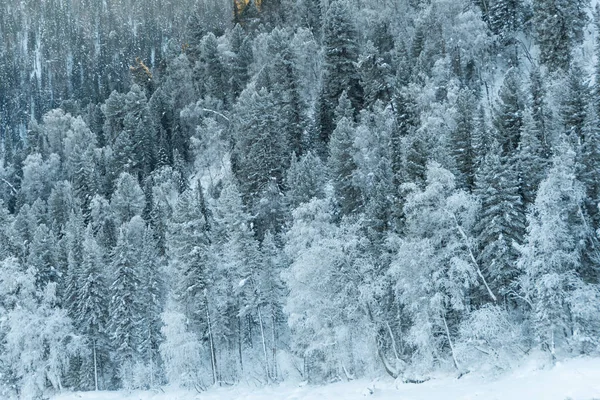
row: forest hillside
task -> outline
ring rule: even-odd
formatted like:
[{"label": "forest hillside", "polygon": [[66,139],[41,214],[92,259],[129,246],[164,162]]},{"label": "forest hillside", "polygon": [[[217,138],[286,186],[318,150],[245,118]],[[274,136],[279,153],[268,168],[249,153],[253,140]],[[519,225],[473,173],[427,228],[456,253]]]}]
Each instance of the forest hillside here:
[{"label": "forest hillside", "polygon": [[541,354],[550,365],[583,355],[598,356],[600,346],[600,8],[586,0],[23,0],[0,3],[0,398],[40,399],[61,391],[153,389],[169,385],[202,392],[209,387],[252,383],[266,385],[300,379],[312,384],[390,377],[400,382],[424,382],[442,371],[461,377],[478,371],[509,372],[532,354]]}]

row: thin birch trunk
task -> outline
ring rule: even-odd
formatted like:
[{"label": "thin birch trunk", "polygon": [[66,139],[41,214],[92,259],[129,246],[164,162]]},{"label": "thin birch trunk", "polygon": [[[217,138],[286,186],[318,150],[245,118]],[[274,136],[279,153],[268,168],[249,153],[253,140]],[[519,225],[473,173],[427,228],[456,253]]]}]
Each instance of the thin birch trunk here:
[{"label": "thin birch trunk", "polygon": [[445,330],[449,344],[455,368],[459,371],[460,371],[460,369],[456,358],[453,344],[445,316],[442,316],[443,319]]}]

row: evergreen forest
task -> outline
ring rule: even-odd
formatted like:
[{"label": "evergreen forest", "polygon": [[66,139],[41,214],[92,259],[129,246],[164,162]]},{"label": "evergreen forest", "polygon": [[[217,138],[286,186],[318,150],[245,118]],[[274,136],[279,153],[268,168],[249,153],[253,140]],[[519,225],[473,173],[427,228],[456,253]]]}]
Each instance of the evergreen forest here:
[{"label": "evergreen forest", "polygon": [[461,376],[479,370],[508,371],[535,352],[551,361],[600,353],[600,5],[588,0],[7,0],[0,2],[0,398],[39,399],[62,390],[156,389],[169,384],[201,392],[212,386],[254,382],[263,386],[296,378],[314,385],[382,375],[418,384],[440,370]]}]

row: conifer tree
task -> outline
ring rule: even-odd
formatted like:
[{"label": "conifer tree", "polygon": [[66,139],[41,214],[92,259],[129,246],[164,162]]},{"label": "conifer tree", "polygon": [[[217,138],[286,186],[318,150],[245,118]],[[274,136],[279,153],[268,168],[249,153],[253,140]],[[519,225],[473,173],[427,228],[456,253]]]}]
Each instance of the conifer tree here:
[{"label": "conifer tree", "polygon": [[29,248],[29,255],[27,259],[27,265],[35,269],[36,275],[36,283],[39,288],[44,288],[50,283],[58,283],[60,276],[60,272],[56,267],[56,246],[55,239],[51,232],[45,224],[39,224],[35,230],[32,241]]},{"label": "conifer tree", "polygon": [[249,79],[249,68],[253,60],[252,48],[249,37],[245,33],[242,27],[237,23],[231,33],[230,43],[231,49],[235,56],[232,62],[231,69],[231,82],[230,82],[233,100],[236,101],[238,97],[244,89]]},{"label": "conifer tree", "polygon": [[477,159],[473,139],[475,128],[475,110],[476,100],[472,93],[467,89],[460,92],[456,102],[457,114],[456,127],[451,137],[452,152],[458,173],[456,176],[460,186],[469,191],[473,191]]},{"label": "conifer tree", "polygon": [[169,227],[167,238],[167,249],[173,274],[170,278],[173,286],[173,295],[183,308],[185,314],[193,323],[193,332],[204,334],[206,306],[205,291],[209,285],[208,267],[212,224],[201,186],[197,184],[196,186],[188,189],[180,195],[175,207]]},{"label": "conifer tree", "polygon": [[287,189],[286,196],[289,207],[293,209],[302,203],[306,203],[313,198],[320,198],[324,197],[324,189],[326,178],[324,171],[325,167],[320,158],[312,152],[309,152],[297,160],[292,158],[291,164],[286,173],[286,179],[285,181]]},{"label": "conifer tree", "polygon": [[501,147],[502,155],[505,156],[511,155],[517,148],[520,138],[523,114],[523,96],[521,91],[517,69],[511,68],[506,74],[500,91],[498,101],[494,109],[493,124],[496,131],[496,137]]},{"label": "conifer tree", "polygon": [[354,158],[355,154],[354,146],[354,138],[355,134],[353,124],[346,117],[342,117],[332,135],[329,145],[329,168],[333,181],[335,196],[340,208],[341,215],[348,215],[359,211],[362,206],[362,201],[360,189],[356,186],[354,175],[357,168]]},{"label": "conifer tree", "polygon": [[298,73],[293,52],[290,43],[290,36],[282,29],[274,29],[271,33],[268,40],[269,51],[272,62],[269,69],[269,75],[270,89],[273,95],[279,117],[280,125],[279,129],[286,133],[286,139],[289,145],[289,151],[294,153],[298,156],[302,155],[306,144],[303,137],[304,131],[303,102],[300,96],[300,91]]},{"label": "conifer tree", "polygon": [[141,256],[139,261],[141,297],[140,301],[143,306],[143,311],[140,316],[139,327],[141,340],[138,347],[142,364],[148,368],[146,380],[148,387],[153,388],[161,382],[160,377],[161,362],[159,352],[159,348],[163,338],[161,333],[162,323],[161,317],[164,307],[164,283],[161,275],[160,264],[162,260],[160,256],[153,230],[147,226],[143,233],[143,240]]},{"label": "conifer tree", "polygon": [[358,59],[358,38],[352,17],[351,8],[347,0],[335,0],[330,4],[324,19],[323,34],[323,44],[325,49],[324,70],[323,82],[319,102],[319,120],[320,138],[323,143],[328,143],[330,136],[335,128],[333,121],[335,108],[341,94],[345,90],[356,114],[362,108],[363,96],[360,80],[355,64]]},{"label": "conifer tree", "polygon": [[522,129],[518,151],[516,158],[519,181],[521,189],[520,190],[523,200],[523,205],[526,207],[534,203],[539,183],[543,180],[548,166],[548,161],[545,154],[545,150],[540,140],[541,135],[539,131],[539,126],[534,119],[530,108],[526,108],[524,112]]},{"label": "conifer tree", "polygon": [[588,20],[585,9],[589,2],[585,0],[562,1],[558,0],[534,0],[533,5],[533,19],[537,42],[540,47],[540,60],[552,70],[560,69],[565,70],[569,67],[572,57],[571,53],[575,45],[581,42],[583,38],[583,28]]},{"label": "conifer tree", "polygon": [[490,27],[493,33],[499,36],[501,42],[508,44],[512,40],[514,35],[521,29],[523,16],[523,6],[521,0],[494,0],[488,5],[489,13],[488,15]]},{"label": "conifer tree", "polygon": [[201,49],[201,57],[200,64],[203,70],[202,74],[204,87],[201,91],[204,95],[223,101],[227,101],[227,95],[228,91],[225,86],[226,81],[224,78],[224,68],[220,58],[217,40],[213,33],[208,33],[203,39]]},{"label": "conifer tree", "polygon": [[108,365],[108,356],[109,344],[107,336],[107,332],[109,293],[105,279],[106,275],[103,269],[104,259],[101,248],[97,243],[93,236],[91,225],[88,225],[82,245],[82,258],[77,277],[80,281],[77,293],[77,308],[74,313],[74,322],[78,330],[87,340],[89,350],[81,371],[83,387],[97,390],[106,387],[102,380],[104,370]]},{"label": "conifer tree", "polygon": [[478,262],[487,273],[494,291],[505,296],[511,289],[518,272],[516,268],[518,253],[513,245],[522,243],[525,232],[525,212],[520,191],[518,177],[514,163],[510,163],[499,155],[500,151],[499,143],[495,142],[483,161],[476,179],[476,187],[475,191],[481,199],[481,214],[476,228],[479,251]]},{"label": "conifer tree", "polygon": [[282,183],[285,169],[289,163],[290,157],[289,145],[285,132],[280,131],[273,94],[263,88],[258,92],[252,87],[248,87],[239,98],[238,114],[233,128],[238,134],[232,157],[233,171],[240,184],[240,189],[244,197],[245,202],[249,203],[252,198],[257,199],[272,181],[279,185]]},{"label": "conifer tree", "polygon": [[562,104],[561,111],[563,124],[566,134],[571,136],[572,143],[580,144],[585,141],[584,133],[589,93],[587,86],[584,82],[584,74],[582,68],[575,64],[570,67],[566,80],[566,85],[567,89]]},{"label": "conifer tree", "polygon": [[530,76],[531,108],[532,115],[536,125],[536,129],[540,135],[539,139],[544,151],[544,157],[548,159],[551,157],[550,128],[551,122],[551,116],[548,107],[546,98],[547,94],[545,88],[542,75],[539,68],[534,67],[531,71]]},{"label": "conifer tree", "polygon": [[110,205],[116,221],[119,225],[128,221],[136,215],[142,215],[145,205],[145,196],[136,179],[131,175],[125,172],[119,176],[119,177],[116,183],[116,187],[111,199]]},{"label": "conifer tree", "polygon": [[142,287],[142,273],[140,265],[144,240],[145,224],[140,216],[136,216],[121,226],[117,243],[112,253],[111,269],[112,280],[109,291],[110,295],[108,330],[113,352],[112,356],[118,377],[124,387],[132,386],[132,369],[140,357],[139,350],[143,339],[140,324],[144,314],[143,293],[148,289]]}]

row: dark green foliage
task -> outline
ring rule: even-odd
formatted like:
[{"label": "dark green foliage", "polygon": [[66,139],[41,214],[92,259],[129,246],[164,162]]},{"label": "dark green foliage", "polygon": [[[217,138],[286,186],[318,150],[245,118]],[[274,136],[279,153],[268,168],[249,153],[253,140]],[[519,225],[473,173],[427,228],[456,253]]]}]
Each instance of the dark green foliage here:
[{"label": "dark green foliage", "polygon": [[489,12],[488,17],[489,26],[493,33],[499,36],[502,43],[509,43],[514,39],[514,35],[522,28],[523,10],[522,0],[494,0],[492,1],[486,1]]},{"label": "dark green foliage", "polygon": [[572,64],[566,79],[566,91],[565,96],[562,102],[561,112],[565,133],[570,136],[574,143],[580,143],[584,141],[584,127],[586,119],[587,107],[589,96],[589,91],[584,79],[584,73],[581,67]]},{"label": "dark green foliage", "polygon": [[519,143],[522,125],[523,111],[523,97],[517,69],[511,68],[505,75],[503,84],[499,92],[498,101],[494,109],[493,124],[496,132],[496,139],[499,143],[501,147],[502,155],[507,156],[511,154],[516,150]]},{"label": "dark green foliage", "polygon": [[583,40],[583,28],[586,24],[588,19],[585,8],[589,1],[585,0],[534,0],[533,5],[533,18],[537,42],[540,47],[540,61],[548,66],[550,70],[567,70],[570,64],[574,47]]},{"label": "dark green foliage", "polygon": [[476,185],[475,192],[481,199],[481,211],[480,218],[476,227],[479,250],[479,257],[478,261],[482,269],[487,272],[493,291],[502,295],[507,295],[518,274],[516,263],[519,254],[513,244],[522,244],[525,233],[525,211],[520,192],[518,176],[516,169],[516,164],[500,156],[501,151],[498,143],[494,143],[488,154],[483,160],[476,178]]},{"label": "dark green foliage", "polygon": [[274,95],[264,88],[257,92],[253,87],[249,87],[243,92],[238,101],[238,112],[234,127],[236,134],[236,142],[233,155],[233,171],[240,184],[240,189],[246,202],[250,202],[251,199],[258,199],[260,195],[272,181],[279,185],[283,182],[284,172],[291,156],[289,145],[285,132],[281,130],[277,117],[272,113],[275,106]]},{"label": "dark green foliage", "polygon": [[475,112],[476,99],[470,90],[464,90],[459,93],[456,104],[457,112],[456,127],[451,137],[452,152],[458,173],[457,176],[458,186],[472,192],[474,186],[477,159],[475,146],[473,138],[475,135]]},{"label": "dark green foliage", "polygon": [[358,37],[352,18],[352,14],[349,3],[345,0],[335,0],[330,5],[326,13],[323,31],[323,43],[325,51],[323,83],[319,101],[319,113],[320,139],[327,144],[330,136],[335,128],[334,119],[334,111],[341,93],[345,90],[356,114],[362,107],[363,101],[363,94],[359,76],[355,63],[358,59]]},{"label": "dark green foliage", "polygon": [[329,157],[328,161],[330,173],[334,183],[335,196],[340,208],[341,215],[348,215],[359,211],[362,206],[362,200],[360,190],[354,181],[354,174],[357,167],[354,160],[355,152],[353,145],[354,143],[354,128],[352,122],[345,117],[342,117],[332,135],[329,145]]}]

